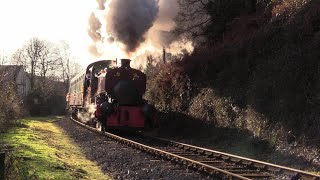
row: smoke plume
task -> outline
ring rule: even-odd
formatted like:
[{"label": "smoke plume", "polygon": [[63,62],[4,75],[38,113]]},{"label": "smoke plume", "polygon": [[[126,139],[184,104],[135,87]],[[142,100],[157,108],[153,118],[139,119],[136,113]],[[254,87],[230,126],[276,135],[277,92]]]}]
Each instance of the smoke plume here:
[{"label": "smoke plume", "polygon": [[159,12],[156,20],[153,26],[148,32],[148,38],[149,40],[150,38],[154,45],[160,46],[157,48],[169,47],[169,46],[173,41],[177,40],[177,38],[174,33],[170,32],[175,28],[176,25],[174,21],[174,19],[178,13],[179,9],[179,7],[178,0],[159,0]]},{"label": "smoke plume", "polygon": [[99,11],[100,10],[104,10],[105,8],[105,6],[106,0],[97,0],[98,6]]},{"label": "smoke plume", "polygon": [[98,49],[97,44],[93,44],[89,46],[88,49],[89,52],[96,57],[101,57],[103,54],[101,52],[100,53]]},{"label": "smoke plume", "polygon": [[102,37],[100,32],[101,24],[99,20],[95,15],[96,14],[92,13],[91,14],[89,18],[89,24],[88,33],[92,40],[96,42],[102,40]]},{"label": "smoke plume", "polygon": [[107,31],[113,36],[115,40],[123,43],[126,47],[127,53],[134,52],[137,48],[145,39],[144,35],[152,26],[157,16],[159,10],[158,1],[159,0],[113,0],[109,6],[110,9],[107,15],[106,19]]},{"label": "smoke plume", "polygon": [[134,67],[145,67],[147,63],[147,57],[151,55],[156,62],[162,62],[163,50],[165,47],[166,56],[168,60],[172,57],[183,56],[184,53],[193,51],[193,47],[192,42],[182,37],[179,37],[172,33],[176,26],[174,19],[178,13],[180,7],[179,6],[178,0],[97,0],[97,9],[90,15],[88,33],[92,39],[92,43],[89,47],[89,52],[96,57],[108,59],[127,58],[134,60],[131,65]]}]

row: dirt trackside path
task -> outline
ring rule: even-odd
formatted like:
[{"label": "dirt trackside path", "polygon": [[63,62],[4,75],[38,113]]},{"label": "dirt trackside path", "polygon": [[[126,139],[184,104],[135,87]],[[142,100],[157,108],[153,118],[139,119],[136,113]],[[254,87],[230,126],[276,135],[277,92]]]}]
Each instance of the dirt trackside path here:
[{"label": "dirt trackside path", "polygon": [[55,117],[47,117],[43,118],[30,118],[21,120],[21,126],[12,129],[7,132],[0,135],[0,143],[9,145],[14,147],[14,151],[8,155],[7,166],[8,179],[68,179],[110,179],[109,177],[102,173],[99,167],[93,162],[85,158],[85,156],[80,148],[66,135],[65,131],[54,123],[59,118]]}]

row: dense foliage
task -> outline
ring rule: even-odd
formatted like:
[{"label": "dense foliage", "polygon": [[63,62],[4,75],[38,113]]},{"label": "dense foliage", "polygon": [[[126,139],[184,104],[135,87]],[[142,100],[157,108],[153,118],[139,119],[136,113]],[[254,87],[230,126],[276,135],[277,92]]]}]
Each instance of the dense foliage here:
[{"label": "dense foliage", "polygon": [[[252,4],[246,5],[246,1],[210,1],[206,4],[202,4],[206,9],[197,16],[209,15],[210,21],[196,30],[179,31],[183,34],[200,35],[205,40],[196,45],[195,51],[182,59],[159,67],[157,74],[150,82],[149,100],[153,101],[159,108],[168,111],[177,111],[199,120],[216,126],[235,127],[248,130],[256,136],[268,139],[276,144],[280,141],[289,143],[296,142],[307,144],[319,144],[320,116],[320,64],[319,60],[320,56],[319,50],[320,46],[320,2],[297,0],[293,1],[285,0],[277,1],[257,1],[253,7]],[[183,17],[187,17],[186,6],[182,6],[179,20]],[[183,23],[178,22],[178,30],[181,30]],[[193,12],[192,16],[196,17],[198,12]]]}]

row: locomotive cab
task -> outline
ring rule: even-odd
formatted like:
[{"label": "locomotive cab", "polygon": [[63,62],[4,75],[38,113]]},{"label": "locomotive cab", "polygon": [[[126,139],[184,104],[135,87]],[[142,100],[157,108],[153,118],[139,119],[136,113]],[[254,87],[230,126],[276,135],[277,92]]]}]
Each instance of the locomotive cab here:
[{"label": "locomotive cab", "polygon": [[103,60],[105,61],[100,61],[93,63],[87,66],[86,73],[84,84],[84,93],[83,95],[86,100],[86,102],[90,104],[95,103],[95,99],[98,94],[105,92],[104,84],[105,80],[105,72],[113,68],[115,63],[113,60]]}]

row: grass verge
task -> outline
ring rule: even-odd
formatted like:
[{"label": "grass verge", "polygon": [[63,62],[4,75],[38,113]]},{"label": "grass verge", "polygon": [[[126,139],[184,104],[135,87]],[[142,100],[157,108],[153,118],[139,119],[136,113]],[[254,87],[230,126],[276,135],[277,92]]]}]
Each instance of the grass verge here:
[{"label": "grass verge", "polygon": [[9,153],[8,163],[12,167],[7,167],[7,170],[10,169],[8,173],[8,179],[64,179],[112,179],[102,173],[98,166],[93,162],[86,159],[81,149],[73,142],[68,137],[63,130],[56,126],[53,122],[60,118],[58,117],[40,117],[34,118],[22,119],[21,122],[22,126],[12,128],[7,132],[0,135],[0,144],[6,144],[13,147],[12,153]]}]

